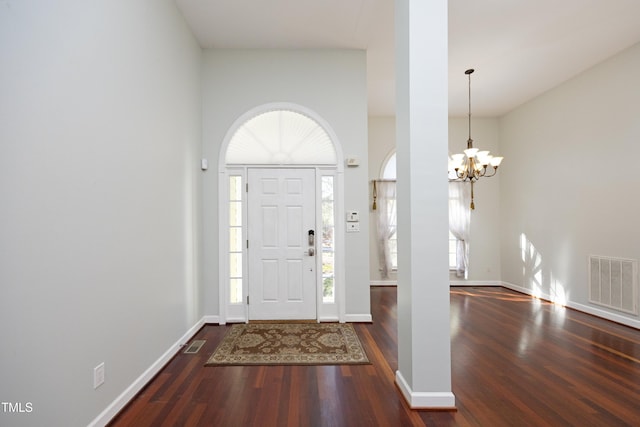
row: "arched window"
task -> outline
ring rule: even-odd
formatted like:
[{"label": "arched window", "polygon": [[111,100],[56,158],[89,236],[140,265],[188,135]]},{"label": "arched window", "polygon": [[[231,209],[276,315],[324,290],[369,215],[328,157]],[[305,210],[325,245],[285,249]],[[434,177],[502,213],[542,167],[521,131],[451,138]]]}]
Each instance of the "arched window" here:
[{"label": "arched window", "polygon": [[395,180],[397,176],[396,167],[396,154],[394,151],[387,159],[383,166],[382,179]]},{"label": "arched window", "polygon": [[388,278],[390,273],[397,270],[397,257],[398,253],[397,238],[396,184],[396,153],[394,151],[387,156],[381,170],[381,180],[377,181],[376,195],[378,199],[377,231],[378,235],[378,246],[381,274],[383,278]]},{"label": "arched window", "polygon": [[[381,170],[381,176],[382,180],[396,180],[397,175],[396,156],[396,152],[394,151],[388,155]],[[457,265],[457,240],[453,234],[449,231],[449,247],[448,251],[449,255],[449,268],[456,271]],[[397,233],[393,233],[392,237],[389,238],[389,252],[391,259],[391,265],[394,270],[397,268]],[[396,225],[395,223],[390,225],[395,229]],[[393,208],[395,211],[395,198],[393,204]],[[395,214],[390,216],[395,218]],[[386,205],[390,205],[388,201]]]},{"label": "arched window", "polygon": [[327,165],[334,165],[338,162],[335,147],[326,131],[314,120],[301,113],[287,110],[275,110],[265,112],[250,119],[237,129],[230,141],[227,149],[225,161],[226,165],[243,164],[257,164],[272,165],[277,164],[298,165],[302,164]]}]

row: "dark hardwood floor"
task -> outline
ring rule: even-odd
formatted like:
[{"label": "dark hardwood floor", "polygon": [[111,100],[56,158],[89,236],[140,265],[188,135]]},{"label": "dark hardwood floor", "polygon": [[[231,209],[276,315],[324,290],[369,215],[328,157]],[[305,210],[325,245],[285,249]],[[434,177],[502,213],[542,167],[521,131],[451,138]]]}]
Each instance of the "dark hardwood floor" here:
[{"label": "dark hardwood floor", "polygon": [[204,347],[195,355],[179,353],[112,422],[113,426],[499,426],[640,426],[640,331],[541,301],[503,288],[479,288],[457,287],[451,289],[452,385],[458,411],[410,411],[394,383],[397,359],[396,289],[391,287],[371,288],[373,324],[354,324],[372,365],[240,367],[204,367],[204,363],[227,331],[229,326],[206,325],[192,338],[206,340]]}]

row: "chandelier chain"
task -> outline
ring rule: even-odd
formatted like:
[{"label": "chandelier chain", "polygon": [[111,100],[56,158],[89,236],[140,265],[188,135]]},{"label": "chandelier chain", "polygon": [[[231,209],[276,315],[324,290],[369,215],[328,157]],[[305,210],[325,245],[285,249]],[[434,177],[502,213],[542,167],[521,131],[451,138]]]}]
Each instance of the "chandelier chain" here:
[{"label": "chandelier chain", "polygon": [[468,131],[469,133],[468,137],[468,141],[471,140],[471,73],[474,71],[469,69],[467,73],[468,77]]}]

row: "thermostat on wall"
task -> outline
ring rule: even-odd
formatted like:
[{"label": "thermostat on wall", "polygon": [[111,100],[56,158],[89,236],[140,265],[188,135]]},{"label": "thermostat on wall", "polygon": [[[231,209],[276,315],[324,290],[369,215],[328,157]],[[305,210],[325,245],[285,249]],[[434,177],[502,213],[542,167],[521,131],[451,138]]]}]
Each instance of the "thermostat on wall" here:
[{"label": "thermostat on wall", "polygon": [[349,167],[355,167],[359,166],[359,159],[356,157],[351,157],[346,159],[346,165]]}]

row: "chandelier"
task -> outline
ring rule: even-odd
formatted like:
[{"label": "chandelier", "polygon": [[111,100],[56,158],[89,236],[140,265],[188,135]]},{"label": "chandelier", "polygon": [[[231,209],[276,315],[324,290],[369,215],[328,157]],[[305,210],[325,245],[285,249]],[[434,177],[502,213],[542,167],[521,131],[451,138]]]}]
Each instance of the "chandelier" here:
[{"label": "chandelier", "polygon": [[450,155],[448,165],[448,169],[450,181],[470,182],[471,186],[471,198],[470,209],[475,210],[473,184],[482,177],[490,177],[495,175],[503,157],[495,156],[491,155],[489,151],[485,150],[481,150],[473,147],[473,141],[471,137],[471,75],[475,69],[469,69],[464,72],[468,76],[469,96],[469,107],[468,120],[469,136],[467,142],[467,148],[463,153]]}]

